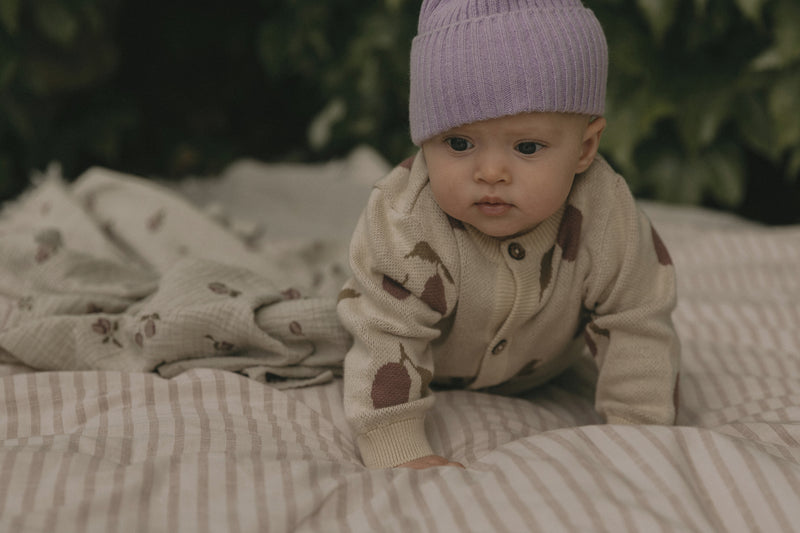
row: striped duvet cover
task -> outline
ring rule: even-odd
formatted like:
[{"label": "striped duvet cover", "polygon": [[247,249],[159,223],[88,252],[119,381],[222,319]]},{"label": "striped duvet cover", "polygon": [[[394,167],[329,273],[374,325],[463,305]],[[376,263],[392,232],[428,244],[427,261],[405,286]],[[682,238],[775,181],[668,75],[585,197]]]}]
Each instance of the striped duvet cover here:
[{"label": "striped duvet cover", "polygon": [[680,413],[677,427],[602,426],[592,408],[590,381],[582,369],[573,370],[546,387],[515,398],[463,391],[440,391],[428,426],[435,450],[467,466],[416,471],[402,469],[369,471],[363,467],[342,410],[341,382],[282,391],[230,372],[198,368],[166,380],[151,373],[93,372],[38,372],[10,363],[0,365],[0,532],[89,532],[422,531],[426,532],[691,531],[703,532],[796,531],[800,528],[800,228],[764,228],[737,219],[700,210],[650,205],[647,210],[669,248],[679,276],[679,305],[674,317],[683,345]]}]

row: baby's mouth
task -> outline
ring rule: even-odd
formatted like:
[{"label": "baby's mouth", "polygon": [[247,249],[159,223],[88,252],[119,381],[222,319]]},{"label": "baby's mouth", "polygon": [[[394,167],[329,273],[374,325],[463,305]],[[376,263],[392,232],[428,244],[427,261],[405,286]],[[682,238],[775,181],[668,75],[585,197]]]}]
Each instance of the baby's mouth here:
[{"label": "baby's mouth", "polygon": [[504,214],[514,206],[499,198],[493,197],[484,197],[474,204],[483,214],[490,216],[499,216]]}]

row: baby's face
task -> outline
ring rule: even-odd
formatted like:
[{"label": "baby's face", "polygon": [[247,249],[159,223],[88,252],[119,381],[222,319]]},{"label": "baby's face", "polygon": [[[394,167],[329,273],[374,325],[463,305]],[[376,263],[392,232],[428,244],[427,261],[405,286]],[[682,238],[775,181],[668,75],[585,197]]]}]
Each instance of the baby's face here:
[{"label": "baby's face", "polygon": [[440,207],[451,217],[471,225],[487,235],[503,238],[527,232],[555,213],[566,200],[576,174],[585,171],[593,160],[605,121],[601,117],[590,123],[588,116],[560,113],[528,113],[473,123],[452,129],[425,142],[422,147],[428,168],[432,191]]}]

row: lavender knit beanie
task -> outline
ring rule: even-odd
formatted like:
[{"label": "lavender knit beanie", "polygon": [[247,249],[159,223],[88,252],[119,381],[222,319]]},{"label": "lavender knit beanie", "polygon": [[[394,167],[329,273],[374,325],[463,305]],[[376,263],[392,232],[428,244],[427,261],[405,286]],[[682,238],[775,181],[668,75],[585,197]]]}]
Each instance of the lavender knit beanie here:
[{"label": "lavender knit beanie", "polygon": [[583,6],[580,0],[424,0],[419,17],[418,33],[412,44],[410,68],[410,120],[412,141],[417,145],[437,134],[463,124],[525,112],[566,112],[601,115],[604,109],[608,56],[604,33],[593,12]]}]

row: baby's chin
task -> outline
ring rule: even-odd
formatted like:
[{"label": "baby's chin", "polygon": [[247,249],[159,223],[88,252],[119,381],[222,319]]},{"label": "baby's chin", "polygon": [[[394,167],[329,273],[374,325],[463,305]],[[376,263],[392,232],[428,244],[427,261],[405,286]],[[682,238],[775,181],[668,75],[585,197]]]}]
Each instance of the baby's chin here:
[{"label": "baby's chin", "polygon": [[533,230],[536,226],[531,227],[513,228],[496,228],[475,226],[477,229],[487,236],[501,240],[515,238],[524,235]]}]

